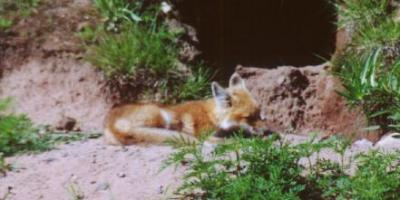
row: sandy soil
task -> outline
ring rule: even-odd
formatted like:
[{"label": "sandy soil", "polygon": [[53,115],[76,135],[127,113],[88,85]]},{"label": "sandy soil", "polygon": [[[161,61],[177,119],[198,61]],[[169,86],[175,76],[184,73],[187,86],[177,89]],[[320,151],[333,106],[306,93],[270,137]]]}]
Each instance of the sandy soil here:
[{"label": "sandy soil", "polygon": [[100,17],[96,14],[90,0],[55,0],[51,1],[42,1],[39,7],[35,8],[30,17],[22,19],[15,24],[7,34],[0,35],[0,98],[13,97],[15,104],[15,112],[26,113],[35,123],[56,126],[65,118],[72,118],[78,123],[76,128],[86,131],[101,131],[105,115],[112,103],[107,101],[108,92],[103,75],[97,71],[95,67],[84,61],[84,53],[83,42],[76,36],[82,27],[94,24]]},{"label": "sandy soil", "polygon": [[49,200],[60,199],[72,199],[75,193],[71,191],[71,186],[84,195],[84,199],[162,199],[168,197],[171,193],[179,184],[183,170],[170,167],[160,172],[160,168],[163,160],[167,158],[172,149],[165,146],[134,146],[124,147],[108,146],[104,145],[102,139],[96,139],[69,144],[60,146],[58,150],[55,150],[36,155],[25,155],[9,158],[8,162],[12,163],[15,169],[8,173],[6,177],[0,178],[0,199],[6,195],[10,187],[11,189],[7,200],[25,200],[29,199],[34,200],[40,199]]},{"label": "sandy soil", "polygon": [[77,60],[62,58],[54,58],[45,60],[35,59],[31,59],[24,65],[17,69],[5,73],[4,77],[0,81],[0,98],[7,97],[12,97],[15,101],[14,107],[16,112],[21,113],[26,113],[36,124],[47,124],[56,126],[66,117],[74,118],[77,122],[77,127],[84,131],[95,131],[102,130],[104,118],[111,105],[107,100],[107,94],[104,89],[105,81],[101,73],[97,72],[94,67],[87,63]]},{"label": "sandy soil", "polygon": [[[64,199],[70,199],[75,195],[71,190],[72,186],[87,199],[93,200],[102,199],[165,199],[172,196],[175,188],[179,186],[184,171],[183,167],[176,169],[171,167],[160,172],[161,164],[173,150],[166,146],[133,146],[121,147],[105,145],[101,138],[62,145],[56,150],[35,155],[24,155],[8,158],[8,162],[13,163],[14,170],[9,172],[6,177],[0,178],[0,198],[5,196],[9,190],[8,200],[41,199],[45,200]],[[364,140],[355,142],[346,153],[347,160],[361,152],[364,152],[374,148],[371,143]],[[286,135],[285,140],[292,143],[298,143],[304,141],[308,137],[296,135]],[[339,161],[339,156],[329,150],[323,150],[320,157]],[[391,147],[400,148],[399,141]],[[389,148],[390,142],[382,145]]]}]

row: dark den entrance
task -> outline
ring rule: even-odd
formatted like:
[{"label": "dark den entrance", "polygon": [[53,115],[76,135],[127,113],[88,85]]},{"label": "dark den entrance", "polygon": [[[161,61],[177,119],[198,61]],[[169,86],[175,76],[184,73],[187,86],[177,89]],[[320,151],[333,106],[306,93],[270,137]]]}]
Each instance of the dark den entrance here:
[{"label": "dark den entrance", "polygon": [[306,65],[319,64],[329,59],[335,48],[336,23],[337,19],[335,8],[328,0],[308,0],[304,1],[298,0],[176,0],[175,4],[181,16],[181,21],[194,27],[197,31],[199,42],[198,47],[201,51],[203,59],[210,65],[215,67],[224,74],[232,71],[238,65],[272,68],[282,65],[302,66]]}]

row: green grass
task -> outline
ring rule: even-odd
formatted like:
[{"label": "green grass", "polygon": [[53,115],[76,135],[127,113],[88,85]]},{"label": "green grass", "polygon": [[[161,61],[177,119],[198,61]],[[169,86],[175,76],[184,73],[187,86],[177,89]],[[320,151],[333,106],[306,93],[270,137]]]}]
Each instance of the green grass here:
[{"label": "green grass", "polygon": [[128,21],[139,22],[143,20],[139,15],[140,8],[142,7],[143,1],[138,0],[131,3],[125,0],[94,0],[94,4],[97,8],[104,18],[106,22],[106,29],[110,31],[118,31],[120,27],[120,23],[123,21]]},{"label": "green grass", "polygon": [[80,31],[76,33],[76,36],[82,40],[86,45],[89,45],[95,43],[103,32],[102,33],[103,28],[102,26],[96,27],[94,28],[90,26],[84,26]]},{"label": "green grass", "polygon": [[343,2],[337,6],[339,16],[339,25],[342,27],[346,27],[352,30],[352,34],[353,40],[351,45],[355,48],[367,51],[369,51],[373,48],[378,48],[384,46],[389,46],[397,42],[400,38],[400,27],[398,23],[394,22],[393,17],[394,14],[388,0],[378,0],[380,1],[370,0],[359,1],[357,0],[343,0]]},{"label": "green grass", "polygon": [[[385,154],[377,151],[360,154],[352,161],[346,162],[343,155],[351,142],[336,137],[320,143],[313,138],[306,142],[294,145],[285,143],[275,135],[267,139],[235,137],[224,144],[218,144],[210,154],[203,154],[204,140],[197,144],[179,145],[177,151],[170,156],[165,162],[166,166],[174,165],[179,166],[184,165],[187,170],[183,178],[184,184],[177,189],[177,198],[188,199],[324,199],[399,199],[400,181],[399,152]],[[323,159],[319,155],[322,150],[327,148],[332,149],[340,159],[339,163]],[[356,165],[355,172],[351,177],[348,173],[351,164]],[[311,155],[317,157],[316,162],[311,162]],[[308,161],[304,164],[299,164],[302,159]]]},{"label": "green grass", "polygon": [[4,18],[0,18],[0,30],[5,30],[9,29],[12,25],[12,21]]},{"label": "green grass", "polygon": [[210,85],[210,83],[212,79],[213,73],[208,69],[206,67],[202,66],[197,68],[193,71],[193,74],[186,79],[183,84],[179,85],[175,90],[176,94],[173,96],[177,96],[180,100],[197,99],[201,99],[206,98],[211,96]]},{"label": "green grass", "polygon": [[172,36],[162,27],[157,33],[152,33],[142,27],[135,25],[129,25],[125,30],[118,34],[106,34],[100,38],[99,44],[90,49],[89,59],[94,65],[98,67],[109,77],[113,77],[127,75],[135,76],[136,72],[140,70],[155,74],[168,73],[175,68],[176,64],[177,54],[176,47],[169,42]]},{"label": "green grass", "polygon": [[0,31],[8,31],[11,26],[12,26],[16,19],[23,17],[26,17],[30,15],[34,8],[38,6],[40,2],[40,0],[0,0]]},{"label": "green grass", "polygon": [[359,36],[354,38],[355,39],[354,43],[361,47],[370,49],[373,48],[378,48],[384,46],[393,46],[397,44],[399,42],[400,38],[400,24],[397,22],[395,22],[391,19],[386,19],[381,21],[378,25],[372,26],[366,26],[359,30]]},{"label": "green grass", "polygon": [[[126,90],[131,91],[135,91],[135,95],[142,93],[150,96],[154,94],[161,94],[161,98],[163,102],[174,102],[191,99],[195,99],[208,97],[209,93],[209,86],[212,73],[211,71],[192,63],[185,63],[184,65],[180,59],[180,51],[179,38],[181,33],[170,31],[168,27],[164,22],[160,14],[160,6],[157,2],[147,5],[143,1],[109,0],[95,0],[94,3],[103,18],[104,24],[100,24],[95,28],[88,28],[81,31],[78,35],[84,41],[88,44],[88,51],[87,58],[92,64],[100,69],[106,76],[114,89],[123,93],[127,101],[132,101]],[[183,65],[189,68],[182,70]]]},{"label": "green grass", "polygon": [[370,0],[361,1],[355,0],[344,0],[342,5],[338,7],[340,18],[339,24],[352,30],[352,41],[341,55],[340,55],[333,61],[337,68],[337,74],[341,79],[346,89],[340,92],[348,101],[350,105],[361,106],[369,119],[370,125],[382,128],[385,131],[395,131],[400,130],[400,103],[399,105],[400,92],[398,83],[400,79],[400,54],[398,50],[400,38],[400,27],[399,23],[393,20],[394,13],[392,13],[393,8],[390,7],[389,1],[385,0],[380,1]]},{"label": "green grass", "polygon": [[22,151],[30,151],[43,150],[48,148],[48,145],[42,142],[41,137],[38,133],[39,131],[25,115],[8,113],[7,110],[11,102],[10,98],[5,100],[0,101],[0,152],[5,156],[9,156]]}]

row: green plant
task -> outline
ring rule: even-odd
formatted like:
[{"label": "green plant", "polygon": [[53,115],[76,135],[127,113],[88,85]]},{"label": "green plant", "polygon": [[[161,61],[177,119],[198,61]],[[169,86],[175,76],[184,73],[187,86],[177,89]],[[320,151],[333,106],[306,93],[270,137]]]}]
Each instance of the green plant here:
[{"label": "green plant", "polygon": [[348,45],[344,52],[335,59],[334,63],[338,68],[336,73],[341,79],[345,87],[345,91],[339,91],[348,101],[350,105],[354,105],[361,106],[369,119],[370,123],[373,127],[380,127],[384,131],[395,130],[399,130],[400,126],[400,106],[398,102],[400,95],[398,82],[400,78],[399,68],[400,62],[400,55],[398,48],[400,37],[400,28],[399,23],[395,22],[393,18],[393,6],[391,1],[385,0],[380,1],[368,0],[363,1],[353,0],[343,0],[338,6],[340,24],[348,29],[352,30],[352,43]]},{"label": "green plant", "polygon": [[68,192],[70,196],[70,200],[81,200],[85,199],[85,195],[81,188],[78,184],[73,182],[74,183],[70,183],[68,187]]},{"label": "green plant", "polygon": [[354,43],[358,46],[364,48],[379,48],[383,46],[395,46],[400,39],[400,23],[396,22],[390,18],[381,21],[378,25],[372,26],[367,26],[359,30],[359,36],[354,38]]},{"label": "green plant", "polygon": [[[345,152],[350,144],[346,139],[334,138],[324,141],[316,141],[315,137],[303,143],[292,145],[287,144],[275,136],[267,138],[254,138],[246,139],[236,136],[217,146],[208,154],[203,149],[206,145],[203,139],[198,143],[172,142],[173,146],[179,149],[165,161],[166,166],[173,165],[184,165],[187,170],[184,177],[184,184],[177,190],[178,198],[197,199],[358,199],[362,200],[373,199],[400,199],[399,191],[400,187],[398,180],[400,176],[400,152],[388,153],[373,151],[356,156],[354,161],[345,164],[344,159]],[[339,163],[319,157],[318,155],[322,149],[332,149],[342,158]],[[347,173],[352,168],[351,163],[355,171],[352,176]],[[300,162],[304,158],[310,161],[305,165]],[[312,163],[311,159],[313,155],[317,155]]]},{"label": "green plant", "polygon": [[12,21],[7,19],[1,18],[0,19],[0,30],[6,30],[11,27],[12,23]]},{"label": "green plant", "polygon": [[44,151],[49,150],[59,143],[66,143],[91,138],[98,137],[100,134],[84,134],[78,133],[74,134],[56,133],[51,133],[44,127],[35,126],[24,114],[15,114],[9,111],[9,108],[11,104],[11,98],[0,100],[0,173],[4,173],[11,168],[3,159],[7,156],[11,156],[19,153]]},{"label": "green plant", "polygon": [[[87,54],[87,59],[97,67],[102,70],[108,79],[112,90],[118,93],[124,93],[121,101],[126,101],[144,94],[159,94],[164,103],[169,102],[173,102],[191,99],[203,98],[209,95],[209,84],[211,77],[211,72],[202,67],[190,64],[184,65],[180,60],[180,45],[178,39],[181,33],[170,31],[167,25],[163,21],[159,1],[148,3],[142,0],[135,1],[117,0],[106,1],[104,0],[95,0],[94,2],[99,11],[105,19],[105,30],[94,33],[100,28],[83,30],[77,35],[89,44],[92,43]],[[129,91],[134,91],[135,94],[129,94]]]},{"label": "green plant", "polygon": [[197,99],[206,98],[210,96],[210,84],[212,77],[212,71],[204,67],[201,67],[196,69],[192,72],[194,73],[186,79],[183,84],[179,85],[175,90],[177,94],[173,95],[176,96],[181,100],[192,99]]},{"label": "green plant", "polygon": [[179,164],[183,161],[189,169],[184,178],[184,184],[179,188],[178,192],[185,197],[191,197],[197,199],[299,199],[298,195],[306,188],[302,181],[301,173],[303,168],[298,163],[300,156],[294,148],[288,145],[283,145],[277,148],[275,143],[278,139],[276,136],[266,140],[234,138],[230,143],[218,145],[214,151],[209,155],[203,155],[202,151],[203,143],[182,147],[178,152],[174,153],[166,163],[169,164]]},{"label": "green plant", "polygon": [[0,16],[4,16],[17,15],[27,16],[31,13],[32,9],[39,5],[40,1],[41,0],[0,0]]},{"label": "green plant", "polygon": [[7,171],[11,169],[9,168],[11,168],[9,164],[6,163],[5,158],[2,152],[0,152],[0,176],[5,174],[6,172]]},{"label": "green plant", "polygon": [[102,31],[103,27],[101,26],[96,27],[94,28],[90,26],[84,26],[77,34],[76,32],[76,36],[86,43],[87,44],[92,44],[96,42],[99,37],[103,34],[104,34]]},{"label": "green plant", "polygon": [[170,42],[173,36],[169,34],[165,27],[160,27],[157,33],[153,33],[137,25],[129,25],[125,30],[118,34],[114,35],[106,34],[98,40],[100,40],[98,46],[93,46],[88,57],[90,61],[102,70],[108,77],[125,76],[133,76],[139,71],[146,71],[157,75],[164,74],[168,74],[171,70],[175,68],[177,59],[177,51],[175,46]]},{"label": "green plant", "polygon": [[139,12],[142,6],[143,2],[139,0],[132,3],[129,3],[125,0],[94,0],[95,5],[103,16],[105,18],[107,31],[108,30],[118,31],[119,27],[118,28],[119,23],[120,23],[125,20],[129,21],[138,22],[142,21],[142,19],[139,15]]},{"label": "green plant", "polygon": [[387,15],[389,0],[381,0],[377,1],[373,0],[366,0],[362,1],[354,0],[341,0],[337,2],[337,6],[340,18],[339,24],[342,26],[351,25],[363,26],[366,25],[374,25],[376,21],[383,19]]},{"label": "green plant", "polygon": [[9,107],[11,101],[10,99],[0,100],[0,152],[7,156],[23,151],[31,151],[48,149],[48,145],[47,145],[41,141],[41,137],[38,133],[38,128],[34,127],[32,123],[25,115],[8,113],[6,109]]},{"label": "green plant", "polygon": [[342,64],[342,69],[337,74],[341,79],[345,88],[344,92],[343,90],[338,93],[345,97],[351,105],[358,105],[362,107],[369,118],[371,123],[379,125],[383,128],[388,129],[390,128],[398,130],[400,122],[400,104],[398,103],[400,99],[400,87],[399,83],[400,79],[400,60],[398,60],[392,64],[384,62],[384,57],[381,49],[376,49],[367,57],[347,56],[345,61]]}]

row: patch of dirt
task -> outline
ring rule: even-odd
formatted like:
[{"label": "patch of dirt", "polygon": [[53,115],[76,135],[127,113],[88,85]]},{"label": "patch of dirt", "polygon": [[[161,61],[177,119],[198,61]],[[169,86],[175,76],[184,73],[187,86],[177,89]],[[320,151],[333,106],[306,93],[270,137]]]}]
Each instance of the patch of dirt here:
[{"label": "patch of dirt", "polygon": [[[84,195],[84,199],[166,199],[173,196],[173,192],[182,182],[182,177],[185,171],[184,167],[175,168],[170,167],[160,171],[163,162],[173,150],[166,146],[129,146],[125,147],[104,145],[102,139],[95,139],[62,145],[56,150],[35,155],[24,155],[8,158],[6,162],[13,163],[14,169],[4,177],[0,177],[0,198],[9,193],[8,200],[23,200],[30,199],[57,200],[71,199],[73,193],[69,188],[74,187],[80,193]],[[354,143],[345,153],[345,163],[360,153],[373,149],[372,143],[365,140],[361,140]],[[282,136],[285,141],[295,144],[303,142],[309,138],[305,136],[288,134]],[[319,157],[340,162],[340,156],[331,150],[322,150]],[[393,148],[385,150],[392,151],[399,148],[399,141],[386,141],[392,144]],[[301,159],[300,163],[306,166],[308,164],[306,159]],[[313,155],[311,162],[315,162],[317,155]],[[354,166],[349,172],[353,172]]]},{"label": "patch of dirt", "polygon": [[43,0],[39,7],[34,10],[31,16],[22,19],[7,33],[0,34],[0,69],[2,76],[0,83],[0,98],[11,96],[15,102],[15,111],[27,114],[36,124],[46,124],[60,128],[64,118],[69,118],[76,121],[73,130],[92,131],[98,131],[102,130],[104,117],[111,104],[105,79],[101,73],[88,63],[82,60],[84,49],[80,40],[76,35],[82,27],[93,24],[100,19],[97,15],[90,0],[57,0],[51,1]]},{"label": "patch of dirt", "polygon": [[262,113],[266,119],[268,126],[273,130],[286,133],[302,134],[306,135],[312,132],[319,132],[325,135],[339,134],[348,135],[355,135],[356,139],[366,137],[373,141],[377,141],[379,134],[370,133],[366,132],[367,123],[365,115],[358,108],[352,109],[348,108],[345,99],[340,96],[337,92],[343,89],[339,80],[330,73],[327,66],[322,65],[318,66],[311,66],[300,68],[285,66],[279,67],[275,69],[266,69],[239,67],[237,71],[246,81],[247,85],[262,107]]},{"label": "patch of dirt", "polygon": [[74,35],[85,25],[92,24],[98,19],[92,5],[90,0],[43,0],[38,8],[34,8],[30,16],[20,19],[8,32],[0,34],[0,55],[2,58],[0,61],[0,66],[2,70],[7,69],[13,69],[28,61],[33,57],[45,59],[51,57],[63,57],[68,56],[79,57],[83,50],[81,40]]},{"label": "patch of dirt", "polygon": [[79,129],[83,131],[95,131],[102,130],[104,118],[111,105],[107,100],[107,94],[104,89],[105,85],[105,81],[101,73],[95,71],[94,67],[85,62],[69,59],[61,59],[54,58],[45,60],[37,59],[30,60],[19,68],[5,73],[4,77],[0,81],[0,98],[10,96],[14,98],[15,102],[14,108],[17,113],[26,113],[36,124],[49,124],[55,126],[59,126],[65,118],[71,118],[77,121],[74,129]]},{"label": "patch of dirt", "polygon": [[63,145],[57,150],[51,151],[36,155],[26,155],[9,158],[7,161],[13,164],[16,169],[8,173],[6,177],[0,179],[0,199],[4,196],[11,187],[8,200],[40,199],[47,200],[64,200],[73,199],[73,193],[69,187],[74,187],[84,195],[84,199],[161,199],[171,195],[174,190],[180,185],[183,172],[183,168],[178,168],[170,167],[160,172],[161,164],[173,150],[165,146],[132,146],[126,147],[106,146],[101,139],[97,139],[73,143],[68,145]]}]

